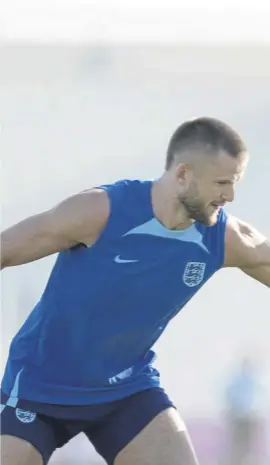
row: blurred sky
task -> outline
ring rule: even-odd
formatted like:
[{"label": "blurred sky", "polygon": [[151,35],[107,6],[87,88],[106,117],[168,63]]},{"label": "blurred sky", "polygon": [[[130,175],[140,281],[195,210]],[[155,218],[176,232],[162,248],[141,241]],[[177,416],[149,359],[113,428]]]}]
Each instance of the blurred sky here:
[{"label": "blurred sky", "polygon": [[5,39],[17,39],[23,38],[41,40],[59,39],[97,41],[107,42],[118,41],[146,42],[144,41],[167,42],[191,41],[222,42],[249,41],[270,42],[270,4],[264,0],[228,0],[224,1],[206,0],[186,0],[182,1],[172,0],[32,0],[2,0],[0,18],[0,38]]}]

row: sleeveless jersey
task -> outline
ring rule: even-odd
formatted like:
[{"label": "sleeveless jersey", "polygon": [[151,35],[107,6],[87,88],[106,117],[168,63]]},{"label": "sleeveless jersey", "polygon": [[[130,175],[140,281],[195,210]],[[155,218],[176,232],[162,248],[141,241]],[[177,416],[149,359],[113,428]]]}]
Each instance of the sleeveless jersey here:
[{"label": "sleeveless jersey", "polygon": [[77,246],[59,253],[42,297],[12,341],[2,385],[3,391],[8,395],[39,402],[70,405],[83,405],[107,402],[122,398],[144,389],[159,385],[159,374],[153,364],[155,354],[151,349],[170,321],[214,273],[224,265],[224,239],[226,223],[226,214],[221,208],[215,226],[207,226],[197,223],[184,230],[169,230],[160,223],[154,215],[151,202],[152,181],[124,180],[113,184],[100,187],[107,191],[110,201],[110,214],[106,227],[92,247]]}]

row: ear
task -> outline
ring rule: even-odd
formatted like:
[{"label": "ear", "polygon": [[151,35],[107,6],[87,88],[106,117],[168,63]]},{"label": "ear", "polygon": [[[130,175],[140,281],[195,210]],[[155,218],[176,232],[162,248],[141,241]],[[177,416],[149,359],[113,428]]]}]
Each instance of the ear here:
[{"label": "ear", "polygon": [[176,177],[179,183],[186,183],[191,180],[193,169],[192,171],[192,167],[188,164],[184,163],[181,163],[176,166],[176,170],[175,171]]}]

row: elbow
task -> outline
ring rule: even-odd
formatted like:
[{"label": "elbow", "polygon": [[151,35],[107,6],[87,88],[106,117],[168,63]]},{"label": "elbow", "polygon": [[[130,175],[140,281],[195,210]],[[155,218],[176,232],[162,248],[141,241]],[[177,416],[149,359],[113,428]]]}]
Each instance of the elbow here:
[{"label": "elbow", "polygon": [[8,267],[9,266],[10,266],[6,257],[2,254],[1,255],[0,266],[0,270],[4,270],[3,269]]},{"label": "elbow", "polygon": [[5,244],[2,243],[1,251],[0,256],[0,269],[3,270],[3,269],[8,267],[13,266],[13,261],[14,259],[13,254],[9,247],[8,249]]}]

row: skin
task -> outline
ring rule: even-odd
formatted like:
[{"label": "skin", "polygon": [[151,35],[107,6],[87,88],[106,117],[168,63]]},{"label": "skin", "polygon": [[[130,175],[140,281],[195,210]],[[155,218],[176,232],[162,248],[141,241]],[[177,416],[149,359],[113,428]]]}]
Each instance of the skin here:
[{"label": "skin", "polygon": [[162,465],[166,464],[175,465],[199,465],[199,463],[194,450],[188,433],[177,411],[173,407],[162,412],[149,423],[123,450],[119,452],[114,462],[114,465]]},{"label": "skin", "polygon": [[165,224],[169,229],[185,229],[195,221],[211,226],[216,223],[219,208],[234,200],[236,184],[242,179],[247,165],[248,159],[248,155],[243,155],[240,160],[234,158],[222,152],[218,154],[208,154],[192,157],[189,163],[177,163],[177,159],[170,169],[166,171],[154,187],[153,192],[154,205],[156,204],[157,211],[156,214]]},{"label": "skin", "polygon": [[[152,187],[152,203],[155,216],[168,229],[186,229],[196,220],[210,226],[215,224],[219,207],[234,200],[236,185],[243,177],[248,161],[248,155],[244,154],[238,159],[231,157],[228,153],[221,152],[214,154],[182,154]],[[105,191],[94,189],[80,193],[65,200],[50,210],[26,219],[8,229],[2,233],[1,268],[27,263],[71,247],[79,243],[90,245],[94,243],[105,226],[110,212],[109,200]],[[168,409],[153,420],[116,458],[115,465],[139,465],[143,462],[152,465],[168,463],[180,465],[184,463],[193,465],[198,463],[186,433],[182,428],[181,418]],[[224,267],[237,267],[251,277],[270,288],[270,241],[252,226],[237,218],[229,216],[226,229],[225,242],[225,258]],[[17,465],[27,463],[33,465],[39,465],[43,462],[36,450],[27,442],[5,435],[1,446],[5,457],[4,465]]]},{"label": "skin", "polygon": [[41,455],[31,444],[24,440],[19,438],[8,435],[2,435],[1,438],[1,465],[43,465],[43,459]]}]

